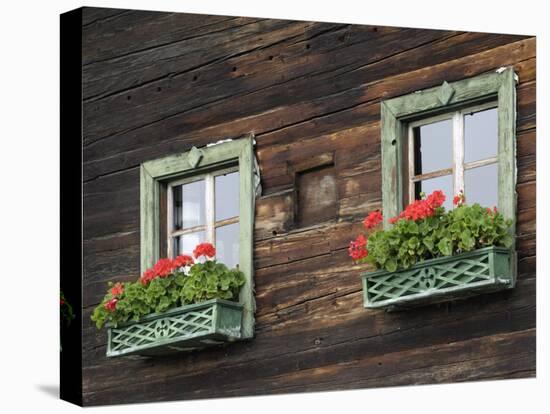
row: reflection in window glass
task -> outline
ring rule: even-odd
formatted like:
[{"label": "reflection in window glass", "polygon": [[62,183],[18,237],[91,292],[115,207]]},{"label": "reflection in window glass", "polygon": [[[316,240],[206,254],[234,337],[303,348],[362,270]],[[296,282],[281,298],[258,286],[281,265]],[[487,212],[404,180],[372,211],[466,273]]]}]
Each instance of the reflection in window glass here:
[{"label": "reflection in window glass", "polygon": [[486,110],[469,114],[465,114],[464,118],[465,160],[466,163],[492,157],[497,155],[498,137],[498,119],[497,108]]},{"label": "reflection in window glass", "polygon": [[224,175],[215,176],[215,220],[217,221],[239,216],[239,172],[235,172]]},{"label": "reflection in window glass", "polygon": [[196,245],[206,240],[205,233],[206,232],[202,231],[201,232],[191,233],[176,237],[173,239],[174,243],[173,250],[175,257],[180,254],[192,255]]},{"label": "reflection in window glass", "polygon": [[452,120],[448,119],[414,128],[415,162],[415,175],[422,174],[452,167]]},{"label": "reflection in window glass", "polygon": [[225,264],[230,268],[233,268],[237,266],[239,262],[239,223],[228,225],[216,228],[216,259]]},{"label": "reflection in window glass", "polygon": [[453,198],[453,182],[452,175],[443,176],[434,178],[421,181],[417,187],[417,198],[419,198],[419,193],[424,192],[427,196],[436,190],[441,190],[446,195],[446,199],[443,205],[445,209],[449,210],[453,208],[452,200]]},{"label": "reflection in window glass", "polygon": [[465,189],[466,203],[471,204],[478,203],[485,207],[492,207],[498,205],[498,164],[491,164],[486,166],[466,170],[464,178],[465,182]]},{"label": "reflection in window glass", "polygon": [[184,228],[188,228],[200,225],[204,225],[205,221],[205,181],[203,180],[202,180],[174,187],[173,190],[173,199],[174,204],[173,208],[174,224],[174,229],[176,230]]}]

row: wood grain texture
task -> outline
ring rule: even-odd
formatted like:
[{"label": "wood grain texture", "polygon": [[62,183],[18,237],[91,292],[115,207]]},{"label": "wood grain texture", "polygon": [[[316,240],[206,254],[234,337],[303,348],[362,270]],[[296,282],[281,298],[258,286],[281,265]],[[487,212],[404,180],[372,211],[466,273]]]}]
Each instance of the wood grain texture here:
[{"label": "wood grain texture", "polygon": [[[254,18],[86,8],[83,12],[84,201],[83,338],[83,403],[89,405],[298,392],[535,376],[536,248],[536,80],[535,39],[522,36],[276,20]],[[517,223],[518,281],[515,289],[399,313],[363,309],[360,274],[370,267],[354,264],[347,255],[348,240],[362,230],[361,220],[369,210],[382,207],[382,193],[380,101],[492,71],[502,66],[512,66],[520,79],[517,89]],[[234,138],[254,132],[263,190],[255,205],[253,262],[256,306],[254,339],[227,347],[162,358],[130,360],[105,358],[106,334],[87,322],[94,306],[101,300],[109,281],[137,279],[140,265],[140,164],[225,138]],[[297,225],[295,172],[329,155],[337,203],[336,218],[303,227]]]}]

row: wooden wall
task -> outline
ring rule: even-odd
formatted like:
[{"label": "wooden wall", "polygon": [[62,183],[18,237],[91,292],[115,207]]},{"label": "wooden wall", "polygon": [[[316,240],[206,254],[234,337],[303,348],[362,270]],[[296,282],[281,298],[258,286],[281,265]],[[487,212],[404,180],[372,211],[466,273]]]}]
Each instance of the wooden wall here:
[{"label": "wooden wall", "polygon": [[[84,183],[83,372],[84,403],[88,405],[313,391],[535,376],[535,38],[523,36],[234,17],[86,8],[82,20],[83,52]],[[361,230],[361,220],[370,209],[381,207],[380,144],[380,100],[512,65],[521,79],[517,91],[519,280],[514,290],[397,314],[363,309],[359,273],[367,267],[353,264],[347,254],[347,242]],[[95,329],[88,317],[105,292],[107,280],[135,280],[139,274],[139,163],[245,133],[255,132],[264,193],[257,202],[254,251],[257,310],[256,337],[250,342],[166,358],[146,359],[106,359],[106,334]],[[337,200],[319,220],[295,217],[294,185],[316,181],[315,176],[296,179],[295,174],[309,160],[322,162],[323,157],[333,157],[330,171]]]}]

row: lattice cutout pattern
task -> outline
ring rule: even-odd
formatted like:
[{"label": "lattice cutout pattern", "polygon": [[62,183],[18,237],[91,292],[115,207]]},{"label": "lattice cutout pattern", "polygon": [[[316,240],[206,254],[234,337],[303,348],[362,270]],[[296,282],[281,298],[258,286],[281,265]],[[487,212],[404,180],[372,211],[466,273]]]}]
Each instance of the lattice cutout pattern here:
[{"label": "lattice cutout pattern", "polygon": [[491,281],[493,278],[490,266],[489,253],[475,258],[466,258],[403,271],[395,273],[388,273],[378,276],[369,278],[367,284],[367,295],[371,304],[391,299],[402,298],[428,291],[447,290],[452,288],[463,287],[479,282]]},{"label": "lattice cutout pattern", "polygon": [[152,321],[137,323],[123,327],[115,328],[111,329],[111,352],[122,351],[132,348],[141,347],[156,343],[160,340],[170,339],[175,338],[182,339],[204,333],[210,332],[213,326],[213,317],[214,307],[210,306],[205,308],[192,311],[173,316],[163,317]]}]

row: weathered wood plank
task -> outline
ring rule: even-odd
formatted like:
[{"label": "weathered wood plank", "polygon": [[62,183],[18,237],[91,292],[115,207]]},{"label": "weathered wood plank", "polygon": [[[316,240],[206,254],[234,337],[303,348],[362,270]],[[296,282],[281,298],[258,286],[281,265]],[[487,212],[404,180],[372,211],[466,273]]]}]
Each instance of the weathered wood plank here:
[{"label": "weathered wood plank", "polygon": [[[384,54],[405,50],[411,44],[418,45],[427,40],[442,37],[444,32],[412,31],[408,29],[393,33],[373,32],[367,27],[356,30],[355,37],[362,38],[348,46],[337,48],[330,42],[316,44],[321,36],[306,42],[301,41],[326,30],[321,30],[318,24],[272,20],[266,20],[244,26],[246,30],[237,30],[233,37],[230,32],[217,34],[217,42],[206,39],[199,39],[170,47],[177,47],[177,51],[164,53],[160,50],[152,57],[153,61],[163,60],[172,71],[166,83],[160,80],[124,94],[116,94],[84,106],[84,120],[90,124],[83,139],[87,142],[128,129],[133,129],[206,104],[230,97],[234,99],[237,93],[249,94],[252,90],[259,89],[318,70],[328,65],[345,65],[362,58],[361,63],[379,58]],[[133,78],[131,65],[137,60],[133,58],[131,62],[116,62],[117,67],[102,67],[100,71],[109,77],[99,78],[84,70],[84,81],[87,89],[93,88],[93,83],[99,83],[104,87],[118,80],[117,88],[121,86],[119,72],[125,73],[125,82],[131,82]],[[266,68],[250,68],[245,61],[234,56],[259,49],[253,58],[256,66],[260,61]],[[177,95],[169,93],[159,93],[158,86],[170,88],[186,95],[186,100],[176,99]],[[261,108],[277,103],[273,96],[270,101],[258,102],[257,106]],[[197,53],[207,70],[197,70],[203,66],[196,63],[192,55]],[[137,67],[135,76],[139,76],[139,84],[143,82],[143,68]],[[113,111],[123,123],[116,124],[112,122]],[[283,55],[282,59],[268,59],[276,54]],[[296,68],[289,72],[291,66],[286,62],[295,62]],[[337,32],[331,31],[325,36],[340,36]],[[271,76],[266,77],[263,71],[269,68]],[[278,46],[278,50],[265,49],[271,45]],[[374,49],[378,45],[386,45],[384,50]],[[370,54],[365,54],[364,49],[368,46]],[[158,79],[158,74],[152,74],[151,78]],[[402,31],[408,32],[408,36],[403,36]],[[293,99],[298,97],[300,93],[295,93]],[[209,63],[215,63],[211,69]],[[332,26],[337,29],[343,26]]]},{"label": "weathered wood plank", "polygon": [[271,194],[257,199],[256,204],[255,232],[254,239],[256,241],[276,236],[281,233],[286,233],[293,227],[294,221],[294,191],[290,189],[279,193]]},{"label": "weathered wood plank", "polygon": [[[93,25],[85,23],[83,30],[84,49],[83,64],[88,65],[102,61],[123,57],[153,48],[184,40],[190,37],[203,36],[209,33],[228,29],[257,20],[252,18],[194,14],[156,12],[136,10],[122,10],[110,9],[114,11],[105,15],[110,18],[99,20],[96,16]],[[86,20],[91,19],[86,14],[90,10],[99,10],[85,8],[85,12]],[[150,35],[155,32],[155,36]]]},{"label": "weathered wood plank", "polygon": [[[506,39],[501,37],[491,36],[484,34],[471,34],[471,33],[453,37],[450,44],[445,42],[439,43],[435,46],[441,48],[440,53],[430,53],[423,54],[421,50],[414,54],[414,59],[412,59],[412,50],[389,59],[399,59],[399,69],[408,63],[414,65],[413,68],[419,68],[418,58],[418,54],[425,59],[433,59],[434,55],[437,59],[444,59],[441,53],[445,54],[452,50],[455,55],[465,49],[469,49],[471,53],[478,51],[487,49],[504,43]],[[264,82],[266,78],[260,75],[267,70],[273,73],[273,66],[278,59],[268,59],[274,56],[273,52],[261,50],[263,54],[271,53],[267,58],[264,56],[245,56],[254,64],[263,64],[266,68],[248,69],[246,70],[248,78],[246,84],[251,89],[255,88],[255,82]],[[322,96],[335,92],[334,88],[338,87],[337,91],[342,91],[356,86],[348,82],[357,82],[354,80],[364,78],[355,73],[341,79],[337,82],[332,81],[328,83],[326,79],[318,79],[318,85],[319,91],[316,96]],[[248,94],[247,99],[243,101],[243,105],[254,105],[249,107],[257,111],[257,107],[262,107],[276,101],[278,95],[273,95],[265,96],[265,92],[259,92],[264,95],[263,100],[259,95],[257,100]],[[218,81],[225,79],[229,76],[228,80],[232,81],[234,76],[226,67],[213,74],[208,76],[202,74],[199,80],[204,77]],[[286,51],[284,54],[285,58],[283,62],[279,62],[278,65],[285,70],[285,80],[291,80],[292,76],[288,73],[289,65],[296,65],[295,59],[288,59],[297,53],[290,54]],[[302,88],[310,86],[313,80],[309,76],[305,79],[298,80],[300,85],[291,85],[295,82],[290,82],[288,86],[292,86],[293,96],[297,96],[296,93],[304,94]],[[375,61],[375,66],[378,72],[382,72],[395,71],[390,62],[379,62]],[[231,105],[216,103],[215,107],[209,108],[209,112],[220,112],[220,109],[226,113],[231,109]],[[337,64],[347,71],[352,69],[341,59],[334,58],[330,60],[330,64]],[[148,97],[153,96],[155,97],[159,95],[151,85],[151,92],[147,92]],[[197,87],[202,86],[198,84],[192,85],[188,83],[183,85],[179,88]],[[308,58],[306,69],[310,70],[315,67]],[[242,67],[244,63],[238,62],[233,62],[233,67]],[[277,94],[277,89],[281,89],[280,82],[276,82],[277,88],[271,91]],[[330,32],[328,35],[341,37],[339,33],[332,34]],[[379,35],[386,31],[379,30],[375,35]],[[228,84],[233,92],[235,86]],[[298,45],[295,47],[300,47],[299,52],[304,45]],[[321,50],[322,56],[326,55],[325,51]],[[129,105],[126,101],[123,107],[125,108]],[[359,56],[364,56],[366,53],[358,53]],[[367,45],[372,48],[372,41]],[[420,48],[429,49],[425,46],[420,46]],[[279,79],[275,76],[268,79]],[[249,79],[252,73],[254,79]],[[374,77],[376,72],[369,75]],[[301,66],[304,66],[304,62],[300,62]],[[321,78],[326,77],[321,73]],[[344,81],[347,85],[341,85]],[[240,57],[237,59],[244,59],[244,57]],[[276,47],[283,47],[281,44]],[[307,53],[312,53],[309,49]],[[424,39],[418,39],[419,42]],[[452,42],[456,39],[456,43]],[[369,52],[366,56],[370,56]],[[367,35],[370,32],[366,31]],[[121,97],[126,99],[126,96]],[[264,85],[257,85],[258,87]]]},{"label": "weathered wood plank", "polygon": [[[248,95],[246,100],[244,100],[240,106],[245,105],[252,105],[254,112],[257,112],[259,106],[277,102],[281,95],[269,95],[265,96],[265,92],[259,92],[259,94]],[[334,89],[335,85],[340,85],[343,81],[335,82],[328,82],[323,79],[319,79],[318,84],[315,90],[319,90],[327,95],[335,92],[327,88],[331,87]],[[396,56],[395,59],[399,59],[399,67],[402,67],[407,60],[408,55],[412,58],[414,56],[414,60],[410,59],[418,66],[418,57],[416,53],[413,55],[412,50],[402,55]],[[208,109],[210,114],[221,111],[227,113],[227,111],[231,109],[233,105],[225,105],[216,104],[216,106]],[[306,78],[308,79],[302,80],[303,86],[292,86],[292,92],[294,96],[297,91],[303,90],[301,88],[311,87],[312,79]],[[380,67],[377,71],[381,71],[385,68],[392,67],[391,62],[387,62],[382,62],[374,64]],[[363,79],[358,76],[353,76],[349,80],[356,82],[356,79]],[[338,91],[347,90],[355,86],[350,84],[346,89],[338,89]],[[198,119],[193,119],[193,125],[197,126]],[[277,92],[284,85],[278,85],[280,86],[272,92]],[[117,145],[125,141],[117,139]],[[446,45],[448,46],[447,50],[457,45]],[[317,92],[317,96],[325,96],[321,93]],[[221,74],[216,74],[216,78],[220,78]],[[258,95],[258,100],[254,99],[255,95]],[[291,87],[292,83],[288,83],[288,87]],[[153,95],[154,96],[158,95],[157,91]],[[211,126],[211,118],[208,118]],[[125,108],[127,106],[127,102],[124,105]],[[214,118],[219,118],[219,116],[214,116]],[[186,118],[193,115],[189,114]],[[181,123],[179,123],[180,128],[181,130]],[[343,79],[347,82],[346,78]],[[426,56],[432,56],[427,54]],[[171,122],[168,119],[167,122]]]},{"label": "weathered wood plank", "polygon": [[[123,153],[92,162],[89,157],[95,157],[94,152],[102,157],[108,156],[105,147],[87,147],[85,153],[85,179],[132,165],[132,159],[141,160],[145,157],[155,158],[166,154],[171,151],[188,149],[191,142],[200,144],[212,141],[214,137],[239,135],[246,130],[255,130],[260,147],[291,142],[298,136],[305,138],[324,133],[334,132],[337,125],[355,126],[369,121],[368,115],[363,114],[370,101],[378,96],[390,97],[438,84],[444,79],[455,79],[476,74],[499,66],[512,64],[514,61],[531,58],[534,54],[534,41],[526,40],[515,44],[499,47],[488,51],[404,74],[388,77],[382,82],[364,85],[333,96],[327,96],[296,106],[290,103],[282,108],[242,119],[234,117],[232,123],[209,127],[193,134],[181,135],[183,138],[173,138],[182,128],[181,123],[174,119],[167,119],[164,126],[152,125],[148,128],[129,132],[125,136],[118,136],[116,142],[107,147],[112,148],[121,145],[128,147],[125,143],[129,139],[135,149],[127,154]],[[533,75],[534,59],[530,65],[521,67],[525,72],[519,74],[525,82]],[[153,146],[147,145],[143,147],[146,142],[153,142],[160,138],[164,138],[164,143]],[[166,132],[163,136],[156,138],[154,131],[157,127]],[[197,123],[190,114],[186,119],[197,128]],[[281,129],[281,119],[285,119],[291,125]],[[263,128],[276,130],[266,134]],[[340,107],[341,113],[331,114]],[[298,116],[302,117],[300,122],[294,119]],[[251,100],[253,96],[248,96],[247,101]],[[282,112],[290,114],[283,117]],[[272,99],[265,95],[261,98]],[[217,117],[209,118],[210,122]],[[521,129],[520,123],[517,130]]]},{"label": "weathered wood plank", "polygon": [[[473,315],[473,307],[462,308],[464,303],[457,304],[457,314],[450,314],[439,311],[439,317],[433,318],[435,312],[421,312],[415,315],[389,315],[383,311],[376,314],[385,318],[396,319],[400,321],[401,328],[391,333],[377,327],[369,317],[369,322],[362,318],[362,323],[353,330],[354,334],[352,341],[342,341],[340,334],[349,335],[353,328],[343,321],[343,315],[328,319],[324,318],[315,319],[320,328],[313,331],[296,331],[285,324],[279,329],[284,329],[286,339],[284,347],[280,341],[276,341],[279,347],[275,353],[265,341],[269,332],[274,336],[277,332],[269,331],[262,335],[257,335],[256,341],[261,342],[265,351],[273,356],[251,361],[245,357],[239,365],[224,366],[223,352],[215,351],[208,357],[210,367],[201,372],[191,365],[183,369],[182,360],[151,361],[154,365],[144,364],[137,361],[133,363],[143,368],[143,377],[133,379],[131,387],[153,386],[152,378],[146,376],[146,372],[162,369],[166,375],[170,370],[175,376],[163,376],[163,387],[174,387],[178,384],[187,384],[184,388],[190,393],[198,388],[202,388],[204,383],[215,381],[220,384],[226,384],[230,374],[234,384],[256,380],[308,368],[363,359],[367,357],[372,359],[385,354],[433,345],[436,337],[439,344],[461,341],[483,336],[509,332],[517,326],[526,326],[526,330],[535,326],[525,323],[534,315],[534,307],[527,304],[512,306],[513,312],[508,311],[492,313],[490,303],[481,304],[478,300],[478,306],[486,307],[486,311]],[[104,393],[115,392],[117,379],[112,377],[112,383],[103,383]],[[108,374],[100,371],[100,367],[87,367],[88,374],[99,375],[96,380]],[[428,317],[428,313],[432,313],[431,318],[432,323],[418,324],[420,316]],[[301,353],[296,353],[293,343],[308,347]],[[378,331],[376,335],[370,337],[365,329]],[[411,316],[417,323],[405,327]],[[236,349],[226,350],[235,358]],[[329,329],[320,327],[328,322],[332,324]],[[252,369],[257,375],[246,373],[246,369]],[[187,363],[199,362],[195,359],[188,358]],[[446,323],[438,323],[437,319],[447,319]],[[215,380],[212,371],[215,366],[217,375]],[[116,369],[108,375],[118,376]],[[322,306],[323,313],[327,312],[327,305]],[[368,316],[365,311],[361,310],[362,316]],[[340,301],[340,306],[348,304]],[[196,354],[197,359],[204,358]],[[291,320],[296,320],[296,314]]]},{"label": "weathered wood plank", "polygon": [[[303,45],[298,42],[292,43],[285,49],[283,54],[285,58],[281,65],[276,65],[277,59],[255,58],[253,62],[256,66],[259,62],[266,66],[265,69],[253,67],[240,57],[232,60],[231,65],[225,65],[214,74],[204,73],[197,75],[198,81],[195,85],[187,80],[187,77],[178,83],[178,76],[172,76],[170,84],[178,88],[184,92],[186,88],[209,87],[211,85],[216,87],[216,94],[224,89],[224,80],[233,81],[231,92],[235,94],[242,85],[235,81],[235,73],[240,77],[246,76],[246,85],[247,90],[252,87],[266,87],[262,84],[254,85],[258,82],[265,82],[266,78],[262,74],[264,70],[269,69],[273,76],[269,78],[272,82],[282,77],[286,80],[291,79],[296,76],[294,72],[288,70],[299,61],[302,68],[298,67],[302,72],[306,63],[305,68],[309,69],[320,66],[314,63],[320,59],[326,59],[326,56],[334,55],[332,59],[329,59],[324,66],[331,65],[339,65],[344,68],[343,73],[347,73],[357,67],[364,66],[348,61],[351,56],[357,56],[353,59],[357,61],[360,57],[371,56],[376,52],[373,49],[374,46],[372,41],[368,41],[369,54],[365,54],[363,50],[359,49],[360,44],[352,44],[352,47],[358,49],[354,51],[349,50],[344,53],[334,48],[325,50],[322,43],[317,46],[316,41],[319,39],[315,39],[306,43],[311,47],[306,51],[308,52],[307,61],[301,63],[299,59],[292,59],[292,57],[300,55],[296,51],[302,52]],[[442,59],[439,52],[448,54],[451,48],[455,56],[463,46],[469,48],[471,53],[503,44],[503,43],[521,39],[520,37],[507,37],[475,33],[456,36],[461,43],[453,44],[448,44],[434,55],[433,52],[429,57]],[[421,36],[425,36],[426,32],[418,32],[400,35],[403,47],[407,46],[407,42],[417,42],[417,44],[422,46],[427,41]],[[152,93],[160,84],[159,76],[151,76],[155,81],[147,89],[142,92],[138,91],[132,91],[132,99],[139,101],[139,97],[144,91],[150,99],[151,96],[157,97],[159,93]],[[373,34],[379,37],[372,37],[372,32],[368,26],[359,29],[355,29],[357,32],[353,38],[366,35],[375,39],[381,38],[387,30],[380,30]],[[391,36],[396,36],[400,33],[390,33],[385,36],[389,37],[385,43],[387,47],[393,47],[393,41]],[[168,102],[160,101],[154,105],[156,107],[160,106],[165,112],[169,109],[171,110],[173,106],[162,108],[162,105],[166,105]],[[268,52],[270,57],[277,56],[280,52],[274,51]],[[260,105],[264,105],[268,102],[272,102],[273,98],[269,101],[258,102],[256,106]],[[342,36],[338,33],[331,33],[326,36]],[[130,62],[124,65],[121,65],[123,69],[134,62]],[[101,109],[98,113],[94,113],[97,117],[101,116]],[[107,73],[113,73],[113,70],[106,68]],[[334,85],[334,82],[324,82],[328,85]],[[126,101],[122,108],[127,108],[128,104]],[[345,78],[340,80],[337,84],[341,84]],[[284,45],[275,45],[280,49]],[[172,67],[177,67],[176,63],[169,66]],[[391,71],[391,69],[386,68],[385,72]],[[126,99],[126,96],[121,96],[120,99]],[[347,35],[353,29],[348,29]],[[333,45],[329,42],[324,42],[331,46]],[[358,62],[364,64],[365,62],[359,60]],[[191,57],[185,56],[188,61]],[[234,71],[230,68],[235,68],[238,70]],[[356,76],[348,76],[352,79]],[[127,128],[133,127],[129,124]],[[364,49],[367,45],[361,46]],[[447,31],[446,36],[450,36]],[[280,71],[282,67],[285,71]],[[313,28],[307,28],[308,31]],[[339,52],[342,56],[336,54]],[[342,44],[346,45],[347,41]],[[358,43],[356,39],[354,43]],[[108,115],[108,111],[104,112]],[[354,73],[352,75],[358,75]]]},{"label": "weathered wood plank", "polygon": [[[378,381],[391,381],[386,385],[406,385],[411,384],[457,382],[475,378],[481,369],[486,375],[496,375],[512,371],[512,365],[503,363],[521,349],[519,366],[524,366],[526,357],[533,361],[536,347],[534,330],[527,330],[510,334],[500,334],[476,338],[469,341],[454,342],[435,347],[426,347],[410,351],[392,352],[370,359],[356,360],[294,371],[291,375],[281,375],[261,380],[266,386],[280,391],[297,387],[300,391],[313,390],[320,386],[329,390],[333,378],[337,378],[339,383],[350,384],[360,376],[363,384],[374,384]],[[243,389],[240,383],[229,391],[238,392]]]},{"label": "weathered wood plank", "polygon": [[98,23],[110,20],[117,16],[131,13],[130,11],[125,9],[107,8],[83,7],[83,16],[82,23],[83,27],[98,24]]},{"label": "weathered wood plank", "polygon": [[[187,88],[191,87],[189,80],[195,79],[197,86],[208,84],[203,77],[199,78],[197,69],[217,62],[224,67],[226,72],[232,70],[226,62],[234,56],[251,51],[288,38],[293,38],[303,32],[308,23],[255,19],[245,19],[241,22],[236,21],[225,30],[220,30],[169,43],[117,58],[90,64],[84,67],[84,87],[89,104],[95,108],[118,98],[127,98],[128,94],[121,96],[121,92],[126,91],[139,102],[141,96],[150,90],[155,90],[160,86],[167,86],[173,82],[187,83]],[[164,67],[153,64],[159,60],[165,61]],[[116,83],[122,74],[126,75],[123,80]],[[170,94],[161,94],[160,96],[173,96]],[[186,76],[190,71],[194,72],[190,76]]]}]

